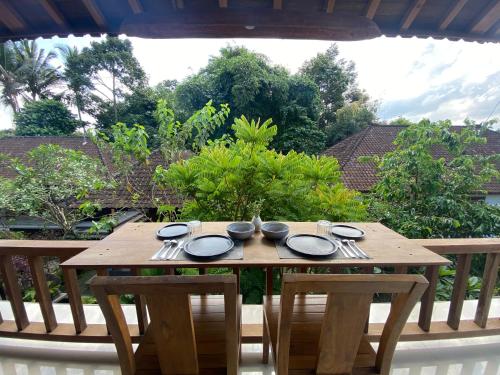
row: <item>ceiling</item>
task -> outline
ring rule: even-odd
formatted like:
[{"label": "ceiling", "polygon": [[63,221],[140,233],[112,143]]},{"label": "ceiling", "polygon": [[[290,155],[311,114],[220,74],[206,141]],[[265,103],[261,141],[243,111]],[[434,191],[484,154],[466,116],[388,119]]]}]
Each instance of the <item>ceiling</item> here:
[{"label": "ceiling", "polygon": [[225,37],[307,39],[346,41],[370,39],[381,35],[461,40],[498,43],[500,39],[500,0],[0,0],[0,41],[52,36],[118,34],[150,38],[221,38]]}]

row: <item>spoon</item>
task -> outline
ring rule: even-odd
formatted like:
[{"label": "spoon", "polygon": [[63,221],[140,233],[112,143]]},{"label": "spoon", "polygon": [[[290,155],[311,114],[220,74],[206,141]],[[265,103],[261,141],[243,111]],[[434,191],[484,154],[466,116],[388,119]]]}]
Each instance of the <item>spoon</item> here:
[{"label": "spoon", "polygon": [[164,240],[162,245],[158,251],[151,257],[151,260],[159,260],[161,255],[165,249],[167,245],[169,245],[171,241],[169,240]]}]

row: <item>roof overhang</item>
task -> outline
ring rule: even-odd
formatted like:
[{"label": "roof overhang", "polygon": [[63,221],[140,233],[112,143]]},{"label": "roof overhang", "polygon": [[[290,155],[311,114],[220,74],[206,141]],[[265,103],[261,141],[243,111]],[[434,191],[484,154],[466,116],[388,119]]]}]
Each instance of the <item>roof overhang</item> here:
[{"label": "roof overhang", "polygon": [[169,0],[0,0],[0,40],[75,35],[125,34],[131,36],[154,38],[272,38],[333,40],[344,41],[370,39],[381,35],[411,37],[429,37],[484,42],[500,42],[500,0]]}]

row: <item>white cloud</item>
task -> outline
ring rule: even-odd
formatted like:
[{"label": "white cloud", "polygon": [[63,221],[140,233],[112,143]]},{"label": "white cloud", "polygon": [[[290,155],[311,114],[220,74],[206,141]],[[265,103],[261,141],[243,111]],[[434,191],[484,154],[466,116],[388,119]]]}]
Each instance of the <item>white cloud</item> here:
[{"label": "white cloud", "polygon": [[[426,116],[433,119],[448,118],[459,121],[468,116],[480,121],[484,119],[500,99],[500,90],[495,88],[500,71],[500,49],[497,45],[489,43],[452,42],[444,40],[391,38],[382,37],[377,39],[357,42],[339,42],[340,56],[355,62],[360,86],[374,99],[381,103],[379,114],[383,120],[404,116],[416,119]],[[229,44],[243,45],[268,56],[272,62],[286,67],[291,72],[295,74],[304,61],[327,49],[331,43],[325,41],[241,39],[188,39],[166,40],[131,38],[135,54],[149,76],[152,85],[166,79],[182,79],[206,65],[210,57],[217,54],[220,48]],[[42,45],[49,47],[64,42],[81,47],[89,45],[91,37],[73,38],[45,40]],[[8,127],[9,121],[4,120],[5,114],[0,108],[0,128]],[[496,76],[497,81],[487,82]]]}]

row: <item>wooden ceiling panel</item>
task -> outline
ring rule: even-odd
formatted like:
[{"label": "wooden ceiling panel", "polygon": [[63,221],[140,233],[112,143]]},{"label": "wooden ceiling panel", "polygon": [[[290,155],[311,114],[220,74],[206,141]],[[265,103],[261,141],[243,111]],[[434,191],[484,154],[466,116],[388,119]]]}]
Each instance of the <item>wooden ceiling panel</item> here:
[{"label": "wooden ceiling panel", "polygon": [[126,33],[131,36],[159,38],[205,37],[249,37],[348,40],[368,39],[377,35],[429,37],[499,42],[500,0],[298,0],[0,0],[0,40],[30,37],[73,34],[78,35],[89,33],[93,35]]}]

